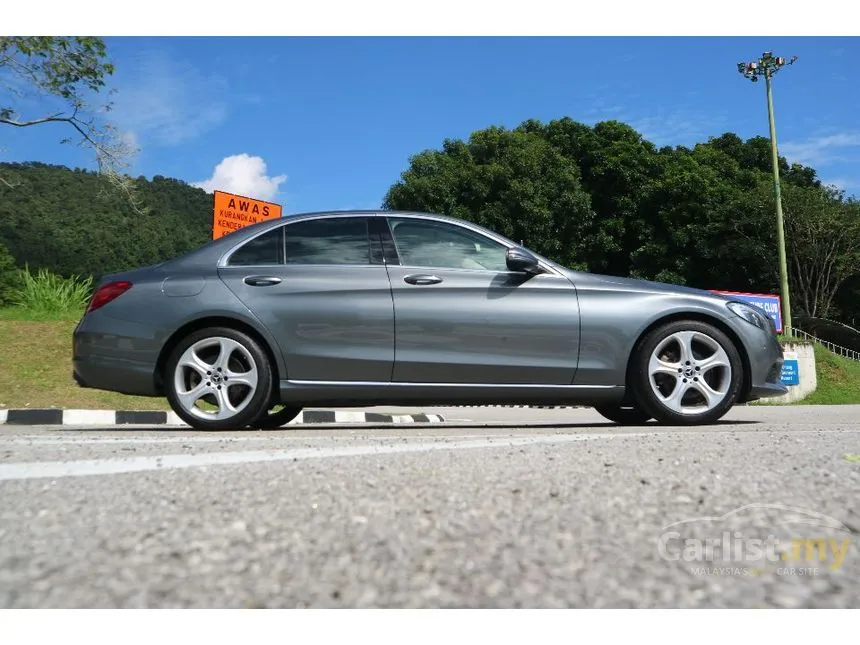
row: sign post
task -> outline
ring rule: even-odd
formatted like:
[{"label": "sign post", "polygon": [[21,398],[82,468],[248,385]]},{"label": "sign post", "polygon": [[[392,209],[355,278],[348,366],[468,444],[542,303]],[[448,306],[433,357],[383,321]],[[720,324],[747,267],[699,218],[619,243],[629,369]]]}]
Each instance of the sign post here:
[{"label": "sign post", "polygon": [[799,365],[798,353],[794,351],[784,351],[784,361],[781,374],[781,382],[787,386],[796,386],[800,384]]},{"label": "sign post", "polygon": [[250,225],[269,219],[280,218],[282,214],[282,206],[277,204],[221,191],[214,191],[213,218],[213,240]]}]

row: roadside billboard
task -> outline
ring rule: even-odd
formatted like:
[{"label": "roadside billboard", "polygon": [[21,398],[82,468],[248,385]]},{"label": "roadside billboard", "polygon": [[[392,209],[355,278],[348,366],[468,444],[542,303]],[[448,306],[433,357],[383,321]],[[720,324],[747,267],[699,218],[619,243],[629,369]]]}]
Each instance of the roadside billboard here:
[{"label": "roadside billboard", "polygon": [[781,299],[779,295],[773,294],[756,294],[740,292],[712,290],[715,293],[730,296],[735,299],[757,307],[761,309],[773,319],[778,333],[783,333],[783,326],[781,304]]},{"label": "roadside billboard", "polygon": [[246,226],[265,220],[282,217],[282,206],[277,204],[221,191],[214,191],[213,218],[213,239],[217,239]]}]

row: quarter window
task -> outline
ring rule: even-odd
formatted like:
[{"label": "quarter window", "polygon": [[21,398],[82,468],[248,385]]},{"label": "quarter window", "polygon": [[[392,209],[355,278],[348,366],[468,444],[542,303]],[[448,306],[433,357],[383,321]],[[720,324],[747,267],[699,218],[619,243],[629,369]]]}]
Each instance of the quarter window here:
[{"label": "quarter window", "polygon": [[367,218],[329,218],[296,222],[285,227],[286,243],[286,264],[363,265],[370,264],[370,249]]},{"label": "quarter window", "polygon": [[448,268],[458,268],[507,272],[506,254],[507,246],[482,235],[449,223],[420,220],[408,218],[403,219],[389,218],[392,233],[402,265]]},{"label": "quarter window", "polygon": [[282,235],[283,227],[276,228],[252,239],[238,249],[230,256],[228,264],[232,266],[255,266],[278,265],[283,263],[283,239]]}]

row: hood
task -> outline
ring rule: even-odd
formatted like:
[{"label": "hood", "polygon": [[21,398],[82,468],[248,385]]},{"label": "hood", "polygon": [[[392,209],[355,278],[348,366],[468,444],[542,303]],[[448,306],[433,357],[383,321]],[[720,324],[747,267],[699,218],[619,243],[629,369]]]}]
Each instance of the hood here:
[{"label": "hood", "polygon": [[567,271],[568,277],[576,283],[587,282],[597,285],[616,285],[620,289],[639,292],[658,293],[667,293],[691,295],[721,300],[730,300],[723,295],[702,289],[673,284],[646,280],[572,271]]}]

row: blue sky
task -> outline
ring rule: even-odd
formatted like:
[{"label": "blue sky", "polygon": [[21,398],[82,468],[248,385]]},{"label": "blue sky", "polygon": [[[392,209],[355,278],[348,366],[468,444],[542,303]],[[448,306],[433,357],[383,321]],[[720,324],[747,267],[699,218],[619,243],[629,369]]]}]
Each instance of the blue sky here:
[{"label": "blue sky", "polygon": [[[766,49],[783,56],[798,55],[798,63],[777,74],[774,90],[777,131],[782,155],[816,167],[821,178],[860,196],[860,68],[854,63],[860,53],[859,38],[710,38],[698,37],[600,38],[166,38],[106,38],[117,71],[109,83],[115,88],[113,120],[141,148],[130,173],[150,177],[157,174],[284,203],[286,213],[326,209],[378,207],[387,189],[408,166],[408,157],[426,148],[438,148],[445,138],[466,138],[472,131],[493,125],[513,127],[530,117],[545,121],[566,116],[588,124],[613,118],[629,123],[657,144],[692,144],[731,130],[744,138],[768,134],[764,83],[752,84],[736,71],[736,62],[756,58]],[[56,143],[65,133],[57,125],[1,133],[0,158],[92,167],[92,155],[83,149]]]}]

